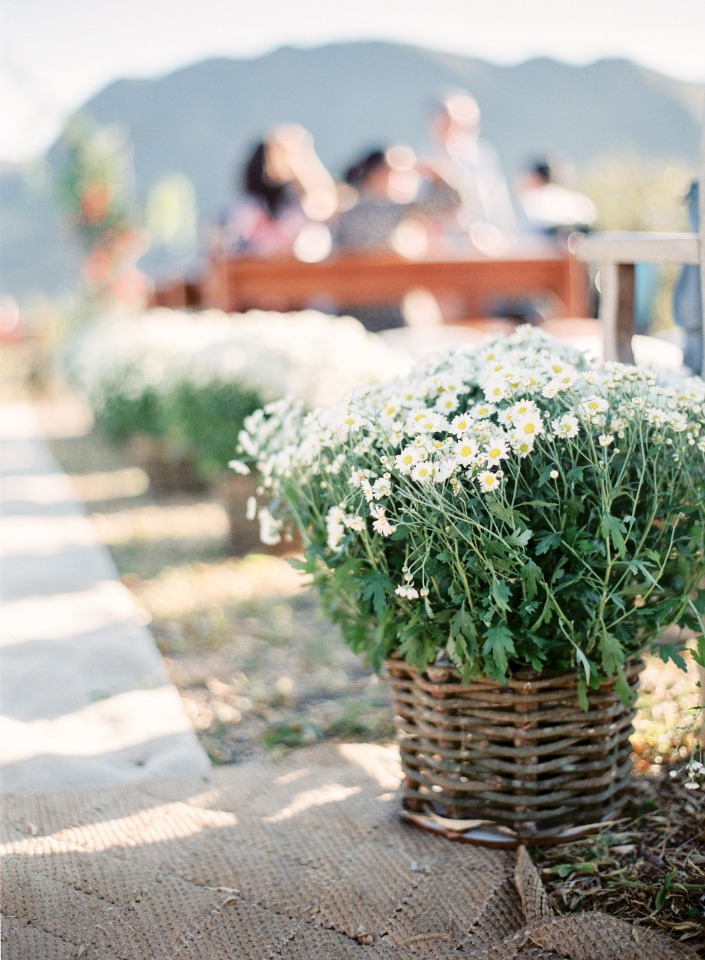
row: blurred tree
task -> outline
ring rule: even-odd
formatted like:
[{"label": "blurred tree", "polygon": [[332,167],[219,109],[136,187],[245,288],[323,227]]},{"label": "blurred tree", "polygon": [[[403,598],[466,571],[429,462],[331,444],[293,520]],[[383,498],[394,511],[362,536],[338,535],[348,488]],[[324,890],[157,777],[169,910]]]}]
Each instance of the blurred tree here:
[{"label": "blurred tree", "polygon": [[79,114],[69,122],[62,139],[65,152],[65,162],[58,181],[59,200],[84,251],[82,306],[91,313],[97,308],[104,310],[120,305],[143,306],[146,293],[145,278],[134,266],[145,249],[145,236],[140,227],[134,201],[134,182],[131,144],[125,131],[116,126],[98,126],[84,114]]},{"label": "blurred tree", "polygon": [[153,245],[162,245],[177,253],[191,255],[196,254],[198,240],[196,195],[192,181],[184,174],[174,173],[159,179],[151,189],[147,199],[145,225]]}]

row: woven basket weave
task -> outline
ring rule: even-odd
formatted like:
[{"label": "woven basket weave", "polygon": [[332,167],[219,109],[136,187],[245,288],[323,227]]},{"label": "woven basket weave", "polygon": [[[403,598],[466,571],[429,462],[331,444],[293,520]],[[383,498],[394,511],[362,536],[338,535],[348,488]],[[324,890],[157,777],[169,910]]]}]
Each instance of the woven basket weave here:
[{"label": "woven basket weave", "polygon": [[205,490],[205,483],[197,474],[191,454],[175,454],[163,439],[139,434],[130,438],[128,445],[129,454],[148,476],[151,489],[158,495],[185,492],[199,492]]},{"label": "woven basket weave", "polygon": [[[617,817],[628,796],[631,778],[630,743],[634,708],[623,703],[610,680],[588,694],[588,712],[579,706],[574,672],[551,675],[528,670],[516,673],[506,686],[487,680],[473,681],[464,686],[452,667],[434,666],[420,674],[401,660],[386,660],[383,673],[391,688],[404,777],[402,806],[404,818],[450,837],[493,846],[563,842],[591,832],[597,824]],[[643,664],[630,661],[626,673],[630,687],[635,691]]]},{"label": "woven basket weave", "polygon": [[[248,498],[256,496],[257,484],[252,475],[242,476],[230,472],[217,478],[213,486],[213,492],[226,511],[229,525],[229,544],[231,553],[236,556],[241,556],[251,552],[280,556],[295,554],[303,549],[300,536],[296,533],[288,537],[284,536],[278,544],[264,545],[260,538],[259,525],[257,521],[247,519],[247,508]],[[260,505],[264,505],[261,493],[257,498]]]}]

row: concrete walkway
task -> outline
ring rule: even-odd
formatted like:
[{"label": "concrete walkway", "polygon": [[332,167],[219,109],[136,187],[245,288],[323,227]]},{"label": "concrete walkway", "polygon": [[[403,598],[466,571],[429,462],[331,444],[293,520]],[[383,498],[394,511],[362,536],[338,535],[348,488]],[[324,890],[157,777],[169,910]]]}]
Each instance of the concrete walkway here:
[{"label": "concrete walkway", "polygon": [[1,792],[32,792],[133,782],[148,777],[203,774],[210,767],[183,709],[177,692],[170,682],[151,634],[139,623],[129,594],[119,581],[110,555],[98,542],[72,484],[48,452],[31,408],[25,404],[0,404],[0,765]]}]

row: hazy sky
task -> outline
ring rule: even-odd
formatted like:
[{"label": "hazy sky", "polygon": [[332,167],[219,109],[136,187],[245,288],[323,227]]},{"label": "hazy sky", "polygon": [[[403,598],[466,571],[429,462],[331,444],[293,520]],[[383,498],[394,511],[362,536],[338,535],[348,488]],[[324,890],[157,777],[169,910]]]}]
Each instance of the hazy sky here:
[{"label": "hazy sky", "polygon": [[677,79],[705,83],[705,0],[483,0],[277,0],[3,0],[0,10],[1,59],[0,64],[0,159],[23,159],[43,148],[56,134],[63,118],[113,79],[129,76],[155,76],[212,56],[254,57],[284,44],[314,46],[338,40],[387,39],[473,56],[504,65],[543,55],[579,65],[606,57],[625,57]]}]

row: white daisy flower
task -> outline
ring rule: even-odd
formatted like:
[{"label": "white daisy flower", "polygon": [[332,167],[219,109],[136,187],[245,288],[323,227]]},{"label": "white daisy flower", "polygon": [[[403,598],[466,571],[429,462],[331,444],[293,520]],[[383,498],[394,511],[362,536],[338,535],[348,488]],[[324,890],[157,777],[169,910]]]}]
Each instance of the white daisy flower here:
[{"label": "white daisy flower", "polygon": [[512,450],[516,453],[523,459],[531,453],[535,444],[535,437],[532,435],[519,435],[516,431],[512,431],[509,435],[509,439]]},{"label": "white daisy flower", "polygon": [[496,412],[496,408],[491,403],[483,404],[481,403],[474,407],[470,414],[473,419],[485,419],[491,417]]},{"label": "white daisy flower", "polygon": [[564,415],[551,421],[551,425],[554,435],[561,438],[568,439],[572,438],[578,435],[580,427],[578,418],[574,415],[570,414],[564,414]]},{"label": "white daisy flower", "polygon": [[456,460],[452,458],[446,458],[446,459],[435,461],[434,465],[433,480],[436,483],[442,483],[451,477],[458,465]]},{"label": "white daisy flower", "polygon": [[434,405],[434,409],[443,415],[451,414],[456,408],[458,403],[457,395],[453,393],[443,393],[437,400]]},{"label": "white daisy flower", "polygon": [[491,440],[486,449],[483,451],[486,465],[489,467],[498,465],[500,461],[508,456],[508,449],[507,440],[501,436],[497,436]]},{"label": "white daisy flower", "polygon": [[473,421],[471,417],[466,413],[462,413],[453,418],[450,423],[450,430],[457,435],[460,436],[471,428]]},{"label": "white daisy flower", "polygon": [[489,470],[486,470],[479,473],[476,478],[480,486],[481,492],[489,492],[498,489],[502,479],[495,473]]},{"label": "white daisy flower", "polygon": [[526,417],[540,417],[540,412],[538,407],[534,401],[525,399],[521,399],[514,403],[507,411],[512,421],[515,422]]},{"label": "white daisy flower", "polygon": [[363,517],[354,515],[356,516],[346,516],[343,518],[343,522],[346,528],[358,532],[363,531],[366,527],[365,521]]},{"label": "white daisy flower", "polygon": [[329,510],[326,516],[327,544],[332,551],[338,551],[345,535],[344,517],[345,517],[344,511],[338,506],[333,506]]},{"label": "white daisy flower", "polygon": [[454,453],[458,463],[462,465],[469,465],[475,462],[478,454],[479,448],[478,442],[471,438],[464,438],[457,442],[455,446]]},{"label": "white daisy flower", "polygon": [[495,403],[504,400],[510,396],[510,386],[503,377],[490,377],[483,386],[483,390],[486,400]]},{"label": "white daisy flower", "polygon": [[515,419],[515,432],[519,435],[531,436],[536,437],[543,433],[544,427],[540,414],[528,414]]},{"label": "white daisy flower", "polygon": [[395,458],[395,465],[398,471],[403,474],[409,474],[413,467],[421,458],[422,452],[418,446],[412,445],[407,445]]},{"label": "white daisy flower", "polygon": [[348,433],[361,429],[363,423],[362,419],[359,415],[352,412],[350,412],[343,418],[342,425],[343,429]]},{"label": "white daisy flower", "polygon": [[411,475],[413,479],[419,482],[430,482],[433,477],[433,465],[431,462],[423,460],[416,464],[413,469]]},{"label": "white daisy flower", "polygon": [[586,415],[590,417],[604,413],[609,407],[608,401],[603,398],[596,395],[592,395],[581,402],[580,407],[581,411]]}]

